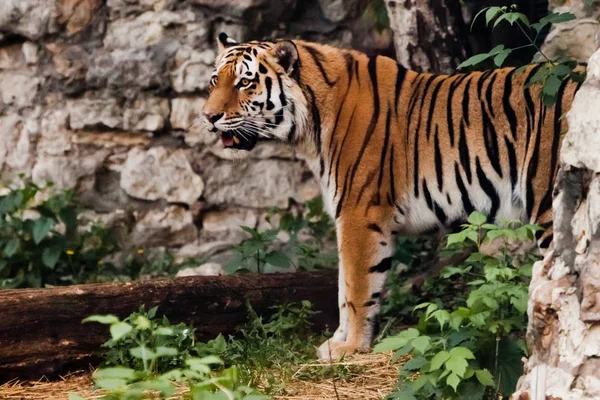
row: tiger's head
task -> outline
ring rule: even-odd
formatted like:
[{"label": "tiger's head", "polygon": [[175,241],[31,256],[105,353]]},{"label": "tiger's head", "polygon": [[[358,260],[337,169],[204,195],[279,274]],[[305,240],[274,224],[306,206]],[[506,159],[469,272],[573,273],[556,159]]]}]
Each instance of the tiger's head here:
[{"label": "tiger's head", "polygon": [[306,100],[297,80],[299,63],[296,45],[292,41],[284,40],[272,42],[253,42],[239,44],[230,38],[224,32],[218,36],[219,53],[209,86],[210,94],[203,108],[203,118],[210,131],[218,134],[224,147],[228,149],[231,156],[241,156],[254,148],[259,140],[278,140],[288,142],[299,142],[306,113]]}]

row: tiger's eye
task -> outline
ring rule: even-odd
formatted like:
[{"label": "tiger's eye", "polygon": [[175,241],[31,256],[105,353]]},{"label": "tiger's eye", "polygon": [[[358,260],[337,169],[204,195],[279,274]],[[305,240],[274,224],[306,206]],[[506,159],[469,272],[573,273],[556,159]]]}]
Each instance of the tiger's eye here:
[{"label": "tiger's eye", "polygon": [[247,86],[251,83],[250,82],[248,79],[244,78],[240,81],[240,85],[243,87]]}]

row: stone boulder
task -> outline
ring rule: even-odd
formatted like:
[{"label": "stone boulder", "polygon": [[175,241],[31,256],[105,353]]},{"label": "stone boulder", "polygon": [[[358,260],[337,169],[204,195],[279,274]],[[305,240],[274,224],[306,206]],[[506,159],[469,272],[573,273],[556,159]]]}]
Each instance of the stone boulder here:
[{"label": "stone boulder", "polygon": [[168,149],[164,147],[154,147],[147,150],[139,148],[134,148],[129,151],[121,173],[120,187],[129,195],[136,198],[146,200],[155,200],[164,199],[169,202],[176,203],[182,203],[190,205],[196,202],[203,193],[204,185],[202,178],[193,171],[186,157],[184,150],[174,149]]}]

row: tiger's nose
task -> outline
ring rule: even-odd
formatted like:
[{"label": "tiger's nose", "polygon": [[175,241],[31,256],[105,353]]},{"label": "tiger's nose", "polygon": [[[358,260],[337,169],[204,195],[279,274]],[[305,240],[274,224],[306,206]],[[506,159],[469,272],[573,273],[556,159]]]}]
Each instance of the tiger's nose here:
[{"label": "tiger's nose", "polygon": [[224,113],[222,112],[220,113],[204,113],[204,117],[210,122],[214,124],[224,116]]}]

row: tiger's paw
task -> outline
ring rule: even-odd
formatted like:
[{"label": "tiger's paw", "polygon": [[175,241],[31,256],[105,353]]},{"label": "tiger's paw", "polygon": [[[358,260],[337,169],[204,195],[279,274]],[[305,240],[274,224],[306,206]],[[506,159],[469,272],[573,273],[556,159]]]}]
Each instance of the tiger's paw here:
[{"label": "tiger's paw", "polygon": [[367,351],[367,348],[362,348],[346,341],[338,341],[331,339],[329,339],[320,346],[317,351],[317,355],[319,360],[325,362],[336,361],[344,356],[348,356],[354,353],[359,352]]}]

